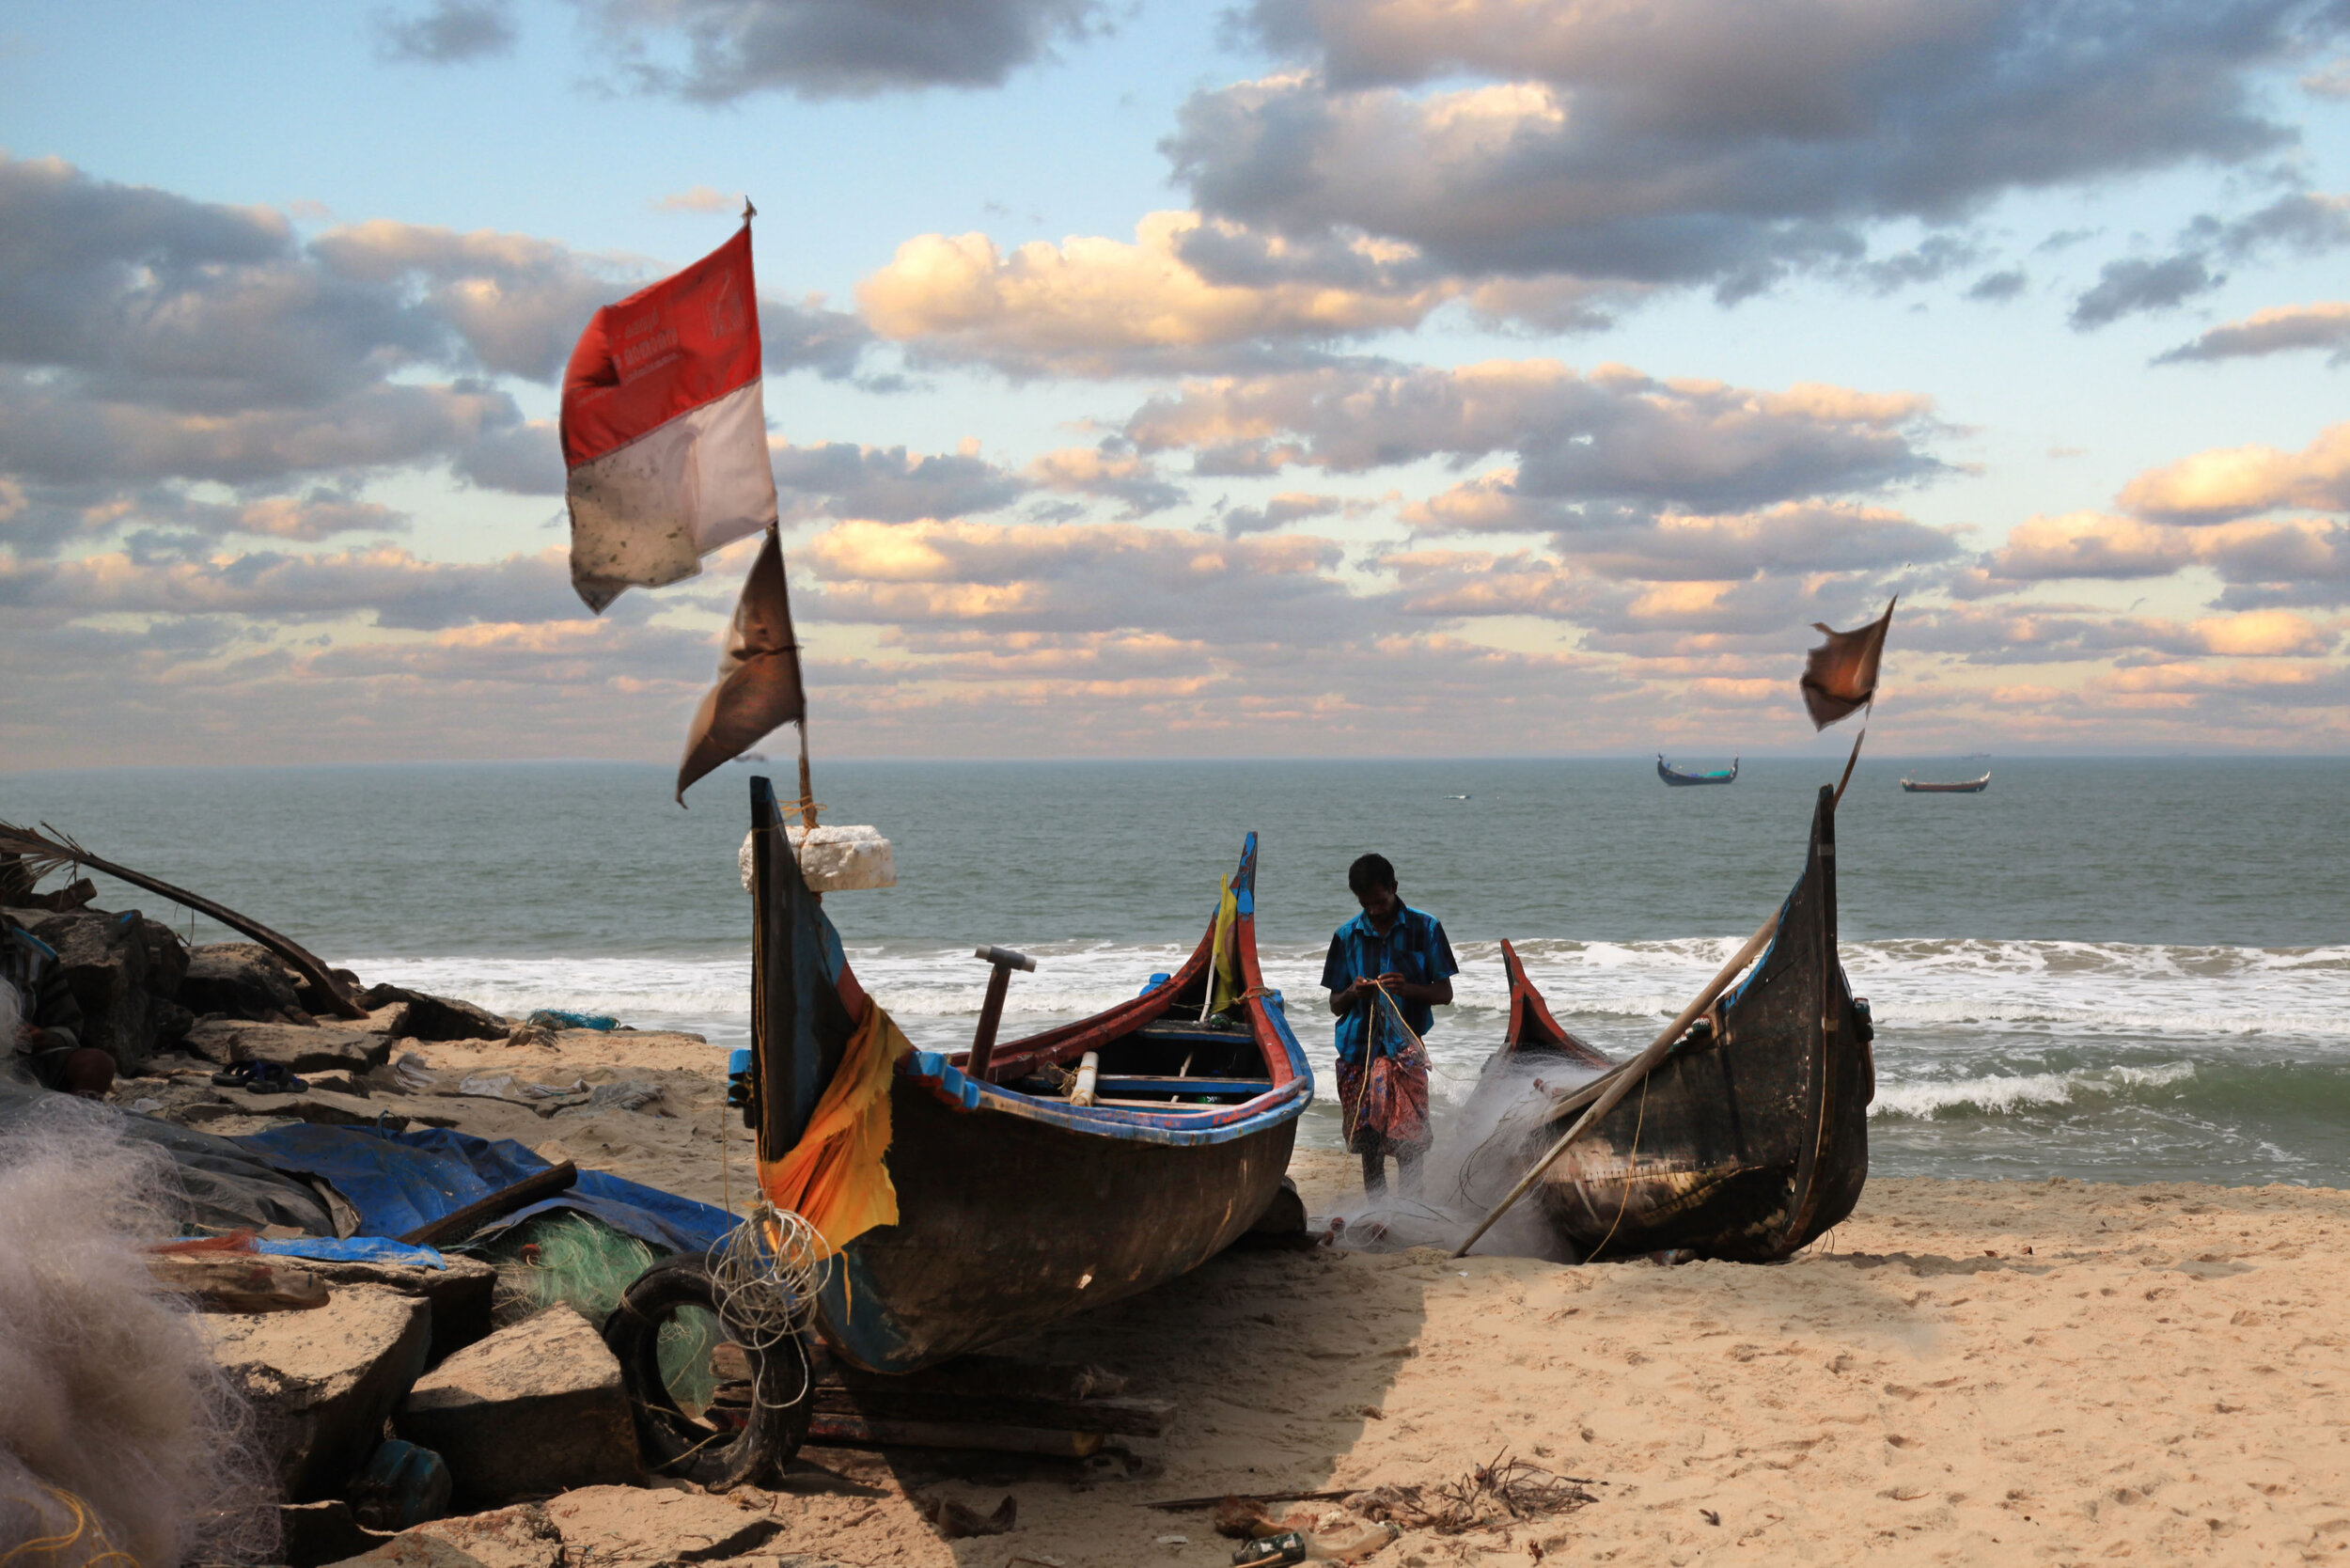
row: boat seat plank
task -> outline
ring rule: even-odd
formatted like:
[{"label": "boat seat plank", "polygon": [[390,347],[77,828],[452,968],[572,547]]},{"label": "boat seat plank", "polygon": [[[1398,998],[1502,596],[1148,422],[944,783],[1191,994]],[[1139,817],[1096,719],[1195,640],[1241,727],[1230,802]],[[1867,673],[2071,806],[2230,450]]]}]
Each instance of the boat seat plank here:
[{"label": "boat seat plank", "polygon": [[1096,1080],[1099,1091],[1133,1094],[1238,1094],[1252,1095],[1268,1091],[1272,1087],[1270,1079],[1156,1076],[1100,1074]]}]

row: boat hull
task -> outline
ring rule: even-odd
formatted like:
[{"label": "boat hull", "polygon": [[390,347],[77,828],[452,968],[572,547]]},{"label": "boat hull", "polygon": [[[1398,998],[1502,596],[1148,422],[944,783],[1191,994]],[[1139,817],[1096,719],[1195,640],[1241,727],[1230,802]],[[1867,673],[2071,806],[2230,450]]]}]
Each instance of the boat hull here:
[{"label": "boat hull", "polygon": [[[1562,1240],[1584,1261],[1678,1248],[1731,1261],[1763,1262],[1789,1256],[1850,1214],[1865,1184],[1868,1166],[1866,1113],[1874,1087],[1870,1024],[1855,1007],[1836,955],[1832,793],[1823,790],[1806,870],[1782,910],[1779,932],[1753,971],[1714,1011],[1711,1038],[1683,1043],[1556,1163],[1538,1184],[1537,1200]],[[1558,1042],[1515,1032],[1496,1063],[1522,1067],[1562,1056]],[[1519,1169],[1541,1157],[1579,1111],[1542,1121],[1518,1152]]]},{"label": "boat hull", "polygon": [[892,1088],[895,1136],[886,1165],[899,1195],[901,1223],[869,1231],[850,1245],[823,1294],[819,1327],[834,1352],[869,1371],[901,1373],[1048,1325],[1074,1312],[1128,1297],[1190,1271],[1225,1249],[1264,1212],[1287,1168],[1297,1126],[1293,1117],[1203,1148],[1153,1144],[1099,1137],[988,1107],[967,1109],[918,1077],[901,1076]]},{"label": "boat hull", "polygon": [[1688,772],[1673,767],[1660,756],[1656,762],[1656,770],[1663,782],[1671,787],[1684,787],[1731,784],[1736,782],[1740,764],[1734,760],[1731,769],[1695,773]]},{"label": "boat hull", "polygon": [[1903,792],[1916,793],[1979,793],[1986,791],[1991,776],[1987,774],[1978,779],[1950,782],[1919,781],[1906,778],[1900,781]]},{"label": "boat hull", "polygon": [[[890,1136],[882,1162],[895,1194],[898,1220],[854,1235],[833,1260],[816,1311],[816,1329],[840,1357],[868,1371],[899,1374],[1043,1327],[1073,1311],[1128,1296],[1191,1270],[1227,1247],[1267,1210],[1288,1164],[1298,1119],[1312,1099],[1312,1075],[1276,993],[1264,986],[1254,946],[1255,835],[1249,835],[1225,905],[1188,961],[1164,982],[1097,1016],[999,1046],[978,1074],[967,1057],[915,1050],[897,1063],[889,1083]],[[752,1123],[759,1128],[762,1175],[797,1144],[854,1034],[874,1009],[786,845],[770,784],[752,780],[755,900]],[[1099,1061],[1103,1097],[1091,1105],[1044,1089],[1090,1052]],[[1227,990],[1216,989],[1220,949]],[[1205,1019],[1212,996],[1228,1002]]]}]

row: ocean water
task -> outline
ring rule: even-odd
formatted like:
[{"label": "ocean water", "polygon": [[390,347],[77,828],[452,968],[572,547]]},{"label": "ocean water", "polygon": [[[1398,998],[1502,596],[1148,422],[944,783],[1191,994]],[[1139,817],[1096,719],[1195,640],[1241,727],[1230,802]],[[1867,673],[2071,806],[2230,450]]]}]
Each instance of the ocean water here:
[{"label": "ocean water", "polygon": [[[966,1043],[987,977],[973,944],[1016,945],[1041,959],[1012,988],[1007,1035],[1101,1010],[1176,964],[1198,938],[1247,828],[1261,831],[1260,954],[1326,1084],[1330,1024],[1318,980],[1330,929],[1351,913],[1345,865],[1373,848],[1396,861],[1406,900],[1443,917],[1464,970],[1431,1038],[1439,1128],[1499,1039],[1507,1007],[1496,942],[1512,939],[1562,1022],[1614,1053],[1641,1046],[1784,895],[1800,868],[1813,792],[1841,762],[1835,757],[1749,760],[1732,787],[1668,791],[1646,758],[1603,760],[820,763],[826,821],[874,823],[895,841],[901,886],[827,901],[860,976],[920,1044]],[[1905,796],[1899,776],[1969,776],[1984,764],[1895,758],[1862,762],[1840,816],[1841,924],[1846,970],[1879,1021],[1871,1159],[1878,1174],[2350,1184],[2350,766],[2339,760],[1998,760],[1982,796]],[[748,906],[735,875],[751,766],[723,769],[678,809],[656,766],[545,763],[39,773],[0,776],[0,818],[53,823],[90,847],[243,909],[363,975],[473,998],[509,1012],[554,1005],[700,1031],[719,1049],[746,1038]],[[199,941],[229,934],[117,886],[104,902],[176,919]],[[1307,1115],[1306,1140],[1337,1147],[1337,1117],[1326,1099]]]}]

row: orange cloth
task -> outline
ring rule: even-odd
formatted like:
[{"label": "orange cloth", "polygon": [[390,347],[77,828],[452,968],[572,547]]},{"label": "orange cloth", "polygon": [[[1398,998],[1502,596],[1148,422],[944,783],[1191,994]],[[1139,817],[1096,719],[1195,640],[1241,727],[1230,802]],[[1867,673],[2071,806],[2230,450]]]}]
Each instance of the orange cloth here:
[{"label": "orange cloth", "polygon": [[869,999],[867,1019],[851,1040],[836,1073],[821,1097],[800,1141],[778,1160],[760,1162],[760,1185],[772,1203],[801,1215],[821,1236],[830,1256],[870,1229],[898,1222],[898,1199],[884,1160],[893,1137],[889,1092],[896,1064],[914,1048],[883,1009]]}]

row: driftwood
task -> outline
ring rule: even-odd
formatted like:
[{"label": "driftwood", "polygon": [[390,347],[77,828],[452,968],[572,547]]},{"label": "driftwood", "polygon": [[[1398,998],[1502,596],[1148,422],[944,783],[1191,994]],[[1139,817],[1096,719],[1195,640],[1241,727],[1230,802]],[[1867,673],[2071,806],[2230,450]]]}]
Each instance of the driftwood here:
[{"label": "driftwood", "polygon": [[1309,1491],[1288,1491],[1250,1494],[1220,1494],[1213,1496],[1152,1501],[1145,1505],[1161,1511],[1186,1512],[1214,1508],[1228,1500],[1262,1503],[1292,1501],[1334,1501],[1355,1497],[1361,1491],[1357,1487]]},{"label": "driftwood", "polygon": [[34,881],[67,864],[100,871],[191,908],[253,939],[296,969],[328,1002],[337,1015],[352,1019],[367,1017],[367,1011],[320,959],[290,938],[227,907],[132,869],[91,855],[63,834],[53,837],[0,822],[0,853],[20,854]]},{"label": "driftwood", "polygon": [[212,1250],[193,1252],[151,1252],[146,1257],[149,1275],[168,1292],[190,1297],[203,1312],[253,1313],[308,1309],[325,1306],[331,1297],[327,1284],[307,1271],[258,1253]]},{"label": "driftwood", "polygon": [[436,1246],[459,1242],[497,1218],[569,1189],[576,1182],[578,1170],[574,1162],[568,1160],[535,1173],[397,1238],[403,1245]]}]

